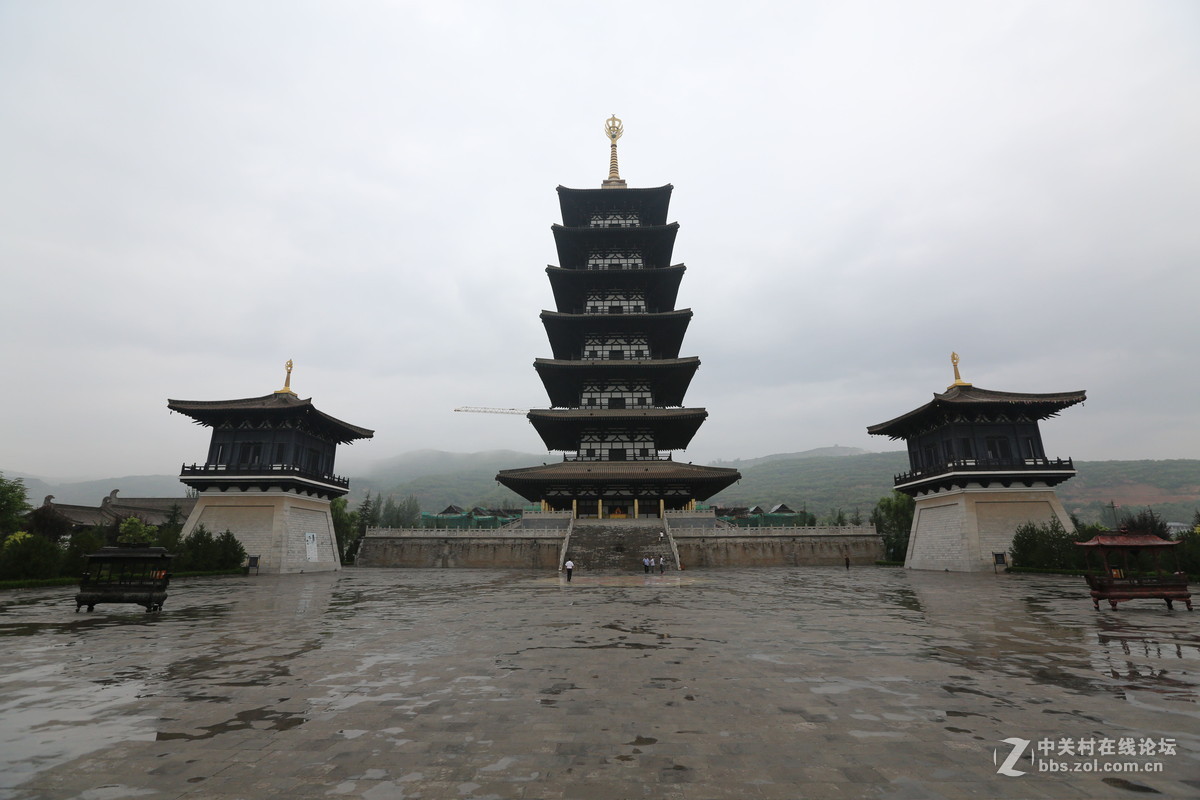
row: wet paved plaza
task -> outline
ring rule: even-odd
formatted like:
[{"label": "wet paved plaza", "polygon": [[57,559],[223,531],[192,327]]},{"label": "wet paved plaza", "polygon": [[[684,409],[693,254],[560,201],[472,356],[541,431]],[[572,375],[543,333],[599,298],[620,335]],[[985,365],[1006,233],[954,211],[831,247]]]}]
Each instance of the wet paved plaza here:
[{"label": "wet paved plaza", "polygon": [[71,587],[0,593],[0,795],[11,798],[476,798],[994,798],[1200,797],[1200,616],[1149,601],[1127,603],[1118,613],[1093,611],[1081,578],[929,573],[868,567],[690,571],[661,577],[577,575],[569,586],[554,574],[509,570],[348,570],[337,574],[178,580],[161,615],[117,605],[75,615]]}]

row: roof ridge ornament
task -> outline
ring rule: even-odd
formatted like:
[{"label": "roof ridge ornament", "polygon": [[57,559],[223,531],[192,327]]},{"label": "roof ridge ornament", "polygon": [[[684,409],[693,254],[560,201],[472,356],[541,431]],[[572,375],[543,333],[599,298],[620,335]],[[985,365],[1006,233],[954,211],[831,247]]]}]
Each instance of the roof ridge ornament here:
[{"label": "roof ridge ornament", "polygon": [[613,114],[605,123],[605,132],[611,143],[609,177],[602,182],[602,188],[625,188],[627,184],[619,175],[617,150],[617,141],[623,134],[623,122]]},{"label": "roof ridge ornament", "polygon": [[290,380],[293,367],[293,360],[289,359],[285,364],[286,370],[286,374],[285,383],[283,388],[275,391],[274,394],[289,394],[295,396],[296,394],[290,387]]},{"label": "roof ridge ornament", "polygon": [[954,383],[947,387],[947,392],[957,386],[972,387],[971,383],[962,380],[959,369],[960,358],[956,351],[951,353],[951,362],[953,367],[954,377]]}]

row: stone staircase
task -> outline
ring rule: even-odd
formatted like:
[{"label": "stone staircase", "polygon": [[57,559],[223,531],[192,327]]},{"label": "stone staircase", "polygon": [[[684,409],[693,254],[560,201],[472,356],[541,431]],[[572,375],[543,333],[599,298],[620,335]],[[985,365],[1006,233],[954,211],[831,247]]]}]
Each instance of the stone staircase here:
[{"label": "stone staircase", "polygon": [[635,520],[577,520],[574,525],[568,548],[568,555],[578,565],[577,569],[587,572],[642,572],[642,558],[647,555],[665,557],[669,569],[674,567],[670,546],[665,537],[665,530],[660,520],[639,519]]}]

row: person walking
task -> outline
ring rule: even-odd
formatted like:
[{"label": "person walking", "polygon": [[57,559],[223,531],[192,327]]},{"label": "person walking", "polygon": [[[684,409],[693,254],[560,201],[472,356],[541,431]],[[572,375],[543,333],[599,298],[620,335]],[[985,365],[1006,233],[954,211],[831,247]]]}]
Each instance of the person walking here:
[{"label": "person walking", "polygon": [[564,567],[566,574],[567,582],[571,582],[572,578],[573,570],[575,565],[573,561],[569,558],[564,562]]},{"label": "person walking", "polygon": [[645,574],[650,574],[651,560],[650,556],[644,556],[642,560],[643,565]]},{"label": "person walking", "polygon": [[658,566],[660,575],[664,573],[665,569],[664,562],[664,557],[660,555],[658,558]]},{"label": "person walking", "polygon": [[845,556],[845,569],[848,570],[850,569],[850,560],[849,555]]}]

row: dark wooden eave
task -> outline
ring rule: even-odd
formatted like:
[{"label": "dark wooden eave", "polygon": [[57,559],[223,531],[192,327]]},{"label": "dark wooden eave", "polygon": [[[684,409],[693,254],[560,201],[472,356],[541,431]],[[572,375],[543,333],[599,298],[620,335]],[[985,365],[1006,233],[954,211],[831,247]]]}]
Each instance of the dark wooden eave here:
[{"label": "dark wooden eave", "polygon": [[297,420],[314,432],[334,442],[345,444],[356,440],[374,437],[374,431],[347,423],[318,410],[312,403],[312,399],[301,399],[291,393],[279,392],[260,397],[218,401],[191,401],[168,399],[168,408],[191,418],[198,424],[208,427],[217,427],[228,421],[282,420],[291,419]]},{"label": "dark wooden eave", "polygon": [[563,225],[571,227],[589,227],[591,214],[598,212],[626,210],[638,210],[643,225],[662,225],[666,223],[670,199],[673,186],[669,184],[660,187],[611,189],[574,189],[562,186],[557,186]]},{"label": "dark wooden eave", "polygon": [[558,486],[597,488],[615,485],[650,488],[672,486],[686,486],[690,496],[697,500],[703,501],[739,480],[742,475],[735,469],[702,466],[670,461],[565,461],[552,464],[499,471],[495,480],[531,502],[535,502],[545,496],[547,487]]},{"label": "dark wooden eave", "polygon": [[605,382],[630,381],[650,383],[656,406],[681,406],[689,384],[700,364],[697,357],[636,361],[575,361],[548,359],[536,359],[534,365],[545,387],[552,406],[560,408],[578,407],[583,385],[588,382]]},{"label": "dark wooden eave", "polygon": [[[641,253],[646,269],[660,268],[670,266],[674,243],[678,229],[678,222],[666,225],[622,228],[577,228],[558,225],[552,226],[559,259],[559,265],[568,269],[585,269],[588,256],[593,250],[608,251],[635,250]],[[596,271],[621,271],[617,270],[591,270]]]},{"label": "dark wooden eave", "polygon": [[583,351],[585,335],[596,334],[641,333],[647,336],[651,353],[657,358],[677,359],[692,313],[689,308],[670,312],[638,314],[569,314],[547,311],[542,311],[541,318],[556,359],[578,358]]},{"label": "dark wooden eave", "polygon": [[708,414],[704,408],[632,408],[628,409],[543,409],[531,410],[527,417],[537,430],[549,451],[573,451],[579,449],[581,436],[586,431],[653,431],[656,450],[663,451],[685,449]]},{"label": "dark wooden eave", "polygon": [[1020,393],[993,391],[977,387],[956,385],[951,387],[944,393],[935,393],[931,402],[891,420],[867,427],[868,434],[887,436],[892,439],[908,439],[946,424],[951,417],[967,414],[975,419],[986,420],[1002,414],[1012,416],[1019,413],[1031,420],[1040,421],[1057,415],[1060,411],[1086,400],[1085,391],[1050,393]]},{"label": "dark wooden eave", "polygon": [[635,291],[644,293],[648,311],[657,312],[674,310],[680,283],[686,269],[683,263],[654,269],[630,270],[580,270],[549,266],[546,270],[554,296],[556,309],[563,313],[578,313],[584,310],[586,295],[590,291],[610,290],[615,291]]}]

